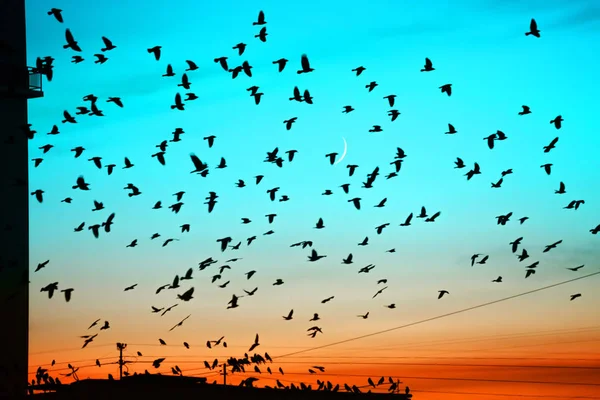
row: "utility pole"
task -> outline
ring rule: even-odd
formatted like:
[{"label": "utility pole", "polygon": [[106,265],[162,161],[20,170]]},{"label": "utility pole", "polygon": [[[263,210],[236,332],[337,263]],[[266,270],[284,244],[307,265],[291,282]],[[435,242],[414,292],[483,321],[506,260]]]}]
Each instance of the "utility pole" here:
[{"label": "utility pole", "polygon": [[121,380],[123,376],[123,367],[124,363],[123,358],[123,351],[127,346],[127,344],[123,343],[117,343],[117,348],[119,351],[119,362],[118,360],[119,368],[119,380]]},{"label": "utility pole", "polygon": [[28,379],[29,303],[29,226],[28,206],[30,195],[28,179],[28,171],[30,159],[28,155],[28,138],[33,136],[34,127],[28,128],[28,100],[43,97],[42,86],[42,72],[27,67],[25,0],[0,0],[0,118],[1,122],[0,135],[0,170],[4,172],[0,178],[0,196],[2,203],[0,214],[0,317],[2,325],[12,327],[0,330],[0,343],[6,344],[0,353],[0,398],[6,397],[16,399],[26,396]]},{"label": "utility pole", "polygon": [[227,367],[226,369],[227,364],[225,362],[223,365],[223,379],[224,377],[223,384],[224,386],[228,384],[226,382],[227,372]]}]

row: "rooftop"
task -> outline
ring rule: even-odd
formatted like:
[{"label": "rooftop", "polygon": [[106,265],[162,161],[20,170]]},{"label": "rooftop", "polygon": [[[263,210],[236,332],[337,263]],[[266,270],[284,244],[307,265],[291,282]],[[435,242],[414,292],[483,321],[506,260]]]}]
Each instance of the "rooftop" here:
[{"label": "rooftop", "polygon": [[[55,390],[36,395],[42,399],[103,399],[109,398],[113,400],[131,398],[150,395],[154,398],[165,396],[173,398],[182,398],[186,396],[201,395],[225,400],[242,398],[250,400],[256,399],[271,400],[303,399],[307,398],[316,399],[346,398],[358,396],[362,398],[379,398],[392,395],[388,393],[369,393],[367,389],[362,389],[362,393],[350,393],[341,386],[337,392],[329,390],[317,390],[313,387],[307,386],[303,388],[296,386],[279,389],[273,388],[260,388],[249,386],[235,386],[206,383],[206,378],[145,374],[139,374],[125,377],[121,380],[101,380],[91,379],[83,380],[67,385],[41,385],[32,388],[39,390]],[[393,394],[394,398],[401,399],[412,399],[412,394]]]}]

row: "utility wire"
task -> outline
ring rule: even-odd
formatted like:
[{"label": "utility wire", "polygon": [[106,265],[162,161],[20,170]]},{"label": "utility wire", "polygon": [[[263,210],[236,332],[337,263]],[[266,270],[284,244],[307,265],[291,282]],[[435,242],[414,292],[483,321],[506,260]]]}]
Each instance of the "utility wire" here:
[{"label": "utility wire", "polygon": [[[74,364],[82,362],[95,362],[95,360],[101,360],[99,361],[105,360],[119,358],[118,356],[113,356],[111,357],[104,357],[96,358],[84,359],[69,361],[55,362],[55,365],[70,364]],[[33,369],[37,370],[39,366],[40,367],[48,367],[48,366],[52,368],[52,370],[57,370],[53,368],[52,367],[52,363],[44,363],[46,364],[41,364],[33,366],[29,364],[29,369]]]},{"label": "utility wire", "polygon": [[[427,380],[437,380],[460,381],[485,382],[500,383],[512,383],[531,384],[552,385],[575,386],[585,386],[600,387],[600,383],[563,382],[524,380],[493,379],[473,378],[440,377],[406,376],[402,375],[402,379]],[[286,372],[286,375],[309,375],[317,377],[322,376],[349,377],[363,377],[367,378],[372,377],[375,375],[355,374],[345,374],[323,373],[311,374],[313,373],[290,372]],[[261,375],[254,371],[246,371],[246,373],[257,374]]]},{"label": "utility wire", "polygon": [[[72,366],[77,370],[78,369],[94,367],[98,368],[99,367],[95,364],[90,364],[86,365],[76,365]],[[71,371],[71,369],[67,367],[62,368],[52,369],[53,370],[48,372],[50,372]],[[102,366],[110,365],[114,364],[118,364],[118,360],[117,362],[113,362],[100,365]],[[28,375],[35,375],[37,371],[30,371],[32,372],[28,372]]]},{"label": "utility wire", "polygon": [[411,393],[426,393],[449,394],[470,395],[483,396],[481,395],[490,396],[509,397],[532,398],[553,398],[566,400],[569,399],[589,399],[600,400],[600,397],[575,396],[539,395],[512,394],[504,393],[496,393],[474,392],[465,392],[443,391],[423,390],[411,389]]},{"label": "utility wire", "polygon": [[[29,355],[37,355],[53,353],[62,352],[79,351],[83,348],[79,347],[71,347],[73,348],[68,348],[49,350],[42,351],[36,352],[30,352]],[[100,344],[94,345],[94,348],[113,346],[116,344],[112,343],[108,344],[109,343],[105,344]]]},{"label": "utility wire", "polygon": [[[428,359],[439,360],[448,359],[452,360],[456,359],[477,360],[535,360],[588,361],[597,361],[599,358],[568,358],[546,357],[475,357],[453,356],[369,356],[361,355],[363,356],[291,356],[285,358],[296,360],[301,360],[305,359],[312,360],[337,359],[410,359]],[[165,357],[176,358],[194,358],[199,360],[219,358],[229,358],[231,355],[192,355],[172,354],[170,355],[144,355],[138,358],[153,358],[153,359]],[[291,360],[285,363],[293,363]],[[278,361],[278,363],[282,363],[282,361]]]},{"label": "utility wire", "polygon": [[[483,336],[477,336],[469,338],[455,339],[443,339],[439,340],[409,343],[391,347],[372,347],[368,350],[387,350],[406,349],[415,346],[428,346],[438,344],[448,344],[494,340],[507,340],[515,338],[528,337],[533,337],[555,335],[560,332],[569,333],[584,332],[600,330],[600,325],[596,326],[565,329],[537,331],[524,333],[518,333]],[[163,345],[154,343],[152,344],[130,344],[133,346],[148,347],[162,347]],[[342,351],[365,351],[364,347],[346,348]],[[192,347],[206,347],[205,343],[188,343]],[[273,346],[269,348],[306,348],[295,346]],[[229,345],[228,347],[236,347],[247,348],[247,345]]]},{"label": "utility wire", "polygon": [[[526,368],[541,369],[545,368],[550,369],[581,369],[600,370],[600,366],[570,366],[548,365],[530,365],[508,364],[471,364],[449,363],[422,363],[400,362],[376,362],[336,361],[332,362],[328,361],[326,365],[360,365],[399,366],[403,365],[410,366],[438,366],[461,367],[474,367],[497,368]],[[147,356],[151,358],[166,358],[169,363],[180,364],[199,364],[205,360],[188,360],[174,359],[167,355],[157,356]],[[317,360],[311,361],[280,361],[276,362],[277,365],[282,364],[315,364]],[[154,363],[150,360],[139,360],[131,363]]]},{"label": "utility wire", "polygon": [[[459,339],[439,340],[408,343],[400,345],[400,350],[409,347],[422,345],[443,344],[449,344],[456,341],[468,341],[505,340],[520,337],[533,337],[549,335],[553,335],[559,332],[571,333],[578,332],[585,332],[592,330],[600,329],[600,325],[586,327],[563,329],[526,332],[510,334],[492,335],[480,337],[474,336],[469,338]],[[29,353],[29,355],[35,355],[51,353],[56,353],[64,351],[77,351],[82,349],[78,347],[79,348],[58,349],[39,352]],[[305,346],[270,346],[269,349],[305,349]],[[210,358],[215,357],[230,357],[222,355],[209,354],[205,355],[183,355],[179,357],[205,357]],[[163,345],[153,343],[151,344],[144,344],[130,343],[129,346],[148,347],[163,347]],[[376,350],[394,350],[399,349],[398,346],[387,347],[373,347],[367,348],[371,351]],[[343,352],[356,351],[364,351],[366,347],[359,347],[355,348],[344,348]],[[105,344],[93,345],[94,348],[114,346],[114,342]],[[190,343],[190,347],[205,347],[206,343]],[[247,348],[247,345],[229,345],[228,348]],[[538,359],[537,357],[519,358],[513,357],[510,359]],[[351,358],[362,358],[366,356],[354,356]],[[380,358],[376,356],[367,356],[367,358]],[[336,357],[319,357],[322,358],[338,358]],[[587,360],[585,359],[571,359],[574,360]],[[50,364],[39,364],[41,366]],[[129,349],[125,350],[129,353]]]},{"label": "utility wire", "polygon": [[556,336],[561,334],[585,333],[599,331],[600,326],[572,329],[565,329],[545,331],[538,333],[533,332],[529,333],[512,334],[494,335],[486,337],[476,337],[456,339],[437,340],[413,343],[408,343],[396,346],[375,347],[371,347],[370,350],[402,350],[411,349],[415,347],[421,347],[442,344],[458,344],[492,340],[496,341],[501,340],[509,340],[518,338],[529,337]]},{"label": "utility wire", "polygon": [[444,314],[403,325],[372,333],[351,338],[336,342],[310,348],[272,357],[273,359],[278,358],[289,357],[289,356],[321,349],[370,337],[397,330],[417,325],[466,312],[509,300],[552,288],[579,280],[584,279],[600,274],[600,271],[575,278],[521,293],[485,303]]}]

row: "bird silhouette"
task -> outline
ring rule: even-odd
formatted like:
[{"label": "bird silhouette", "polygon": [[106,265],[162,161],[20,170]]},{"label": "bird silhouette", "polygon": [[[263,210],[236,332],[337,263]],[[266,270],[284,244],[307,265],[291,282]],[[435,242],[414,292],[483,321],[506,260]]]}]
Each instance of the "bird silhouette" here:
[{"label": "bird silhouette", "polygon": [[532,18],[530,22],[530,24],[529,31],[524,34],[527,36],[531,35],[539,38],[540,38],[540,31],[537,26],[536,20]]}]

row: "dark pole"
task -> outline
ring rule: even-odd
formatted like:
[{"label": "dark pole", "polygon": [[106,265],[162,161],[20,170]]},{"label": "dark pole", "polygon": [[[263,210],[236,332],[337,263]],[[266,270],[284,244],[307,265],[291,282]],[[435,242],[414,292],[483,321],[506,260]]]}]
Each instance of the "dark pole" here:
[{"label": "dark pole", "polygon": [[[29,162],[28,151],[28,141],[24,129],[28,121],[27,99],[43,96],[41,89],[41,80],[36,90],[31,90],[30,77],[27,67],[26,38],[25,0],[0,0],[0,168],[3,172],[0,176],[0,196],[2,203],[0,211],[0,320],[4,328],[0,330],[0,342],[3,346],[0,356],[0,397],[19,398],[26,396],[28,379],[29,268],[28,171]],[[33,77],[41,78],[39,74]]]},{"label": "dark pole", "polygon": [[119,358],[119,378],[121,381],[123,374],[123,349],[121,346],[119,349],[120,353]]},{"label": "dark pole", "polygon": [[121,380],[123,376],[123,367],[124,363],[123,358],[123,351],[127,346],[127,344],[123,343],[117,343],[117,348],[119,351],[119,362],[118,360],[119,368],[119,380]]},{"label": "dark pole", "polygon": [[227,372],[226,365],[224,362],[223,367],[223,375],[224,379],[223,384],[226,385],[227,385],[226,379],[227,375]]}]

